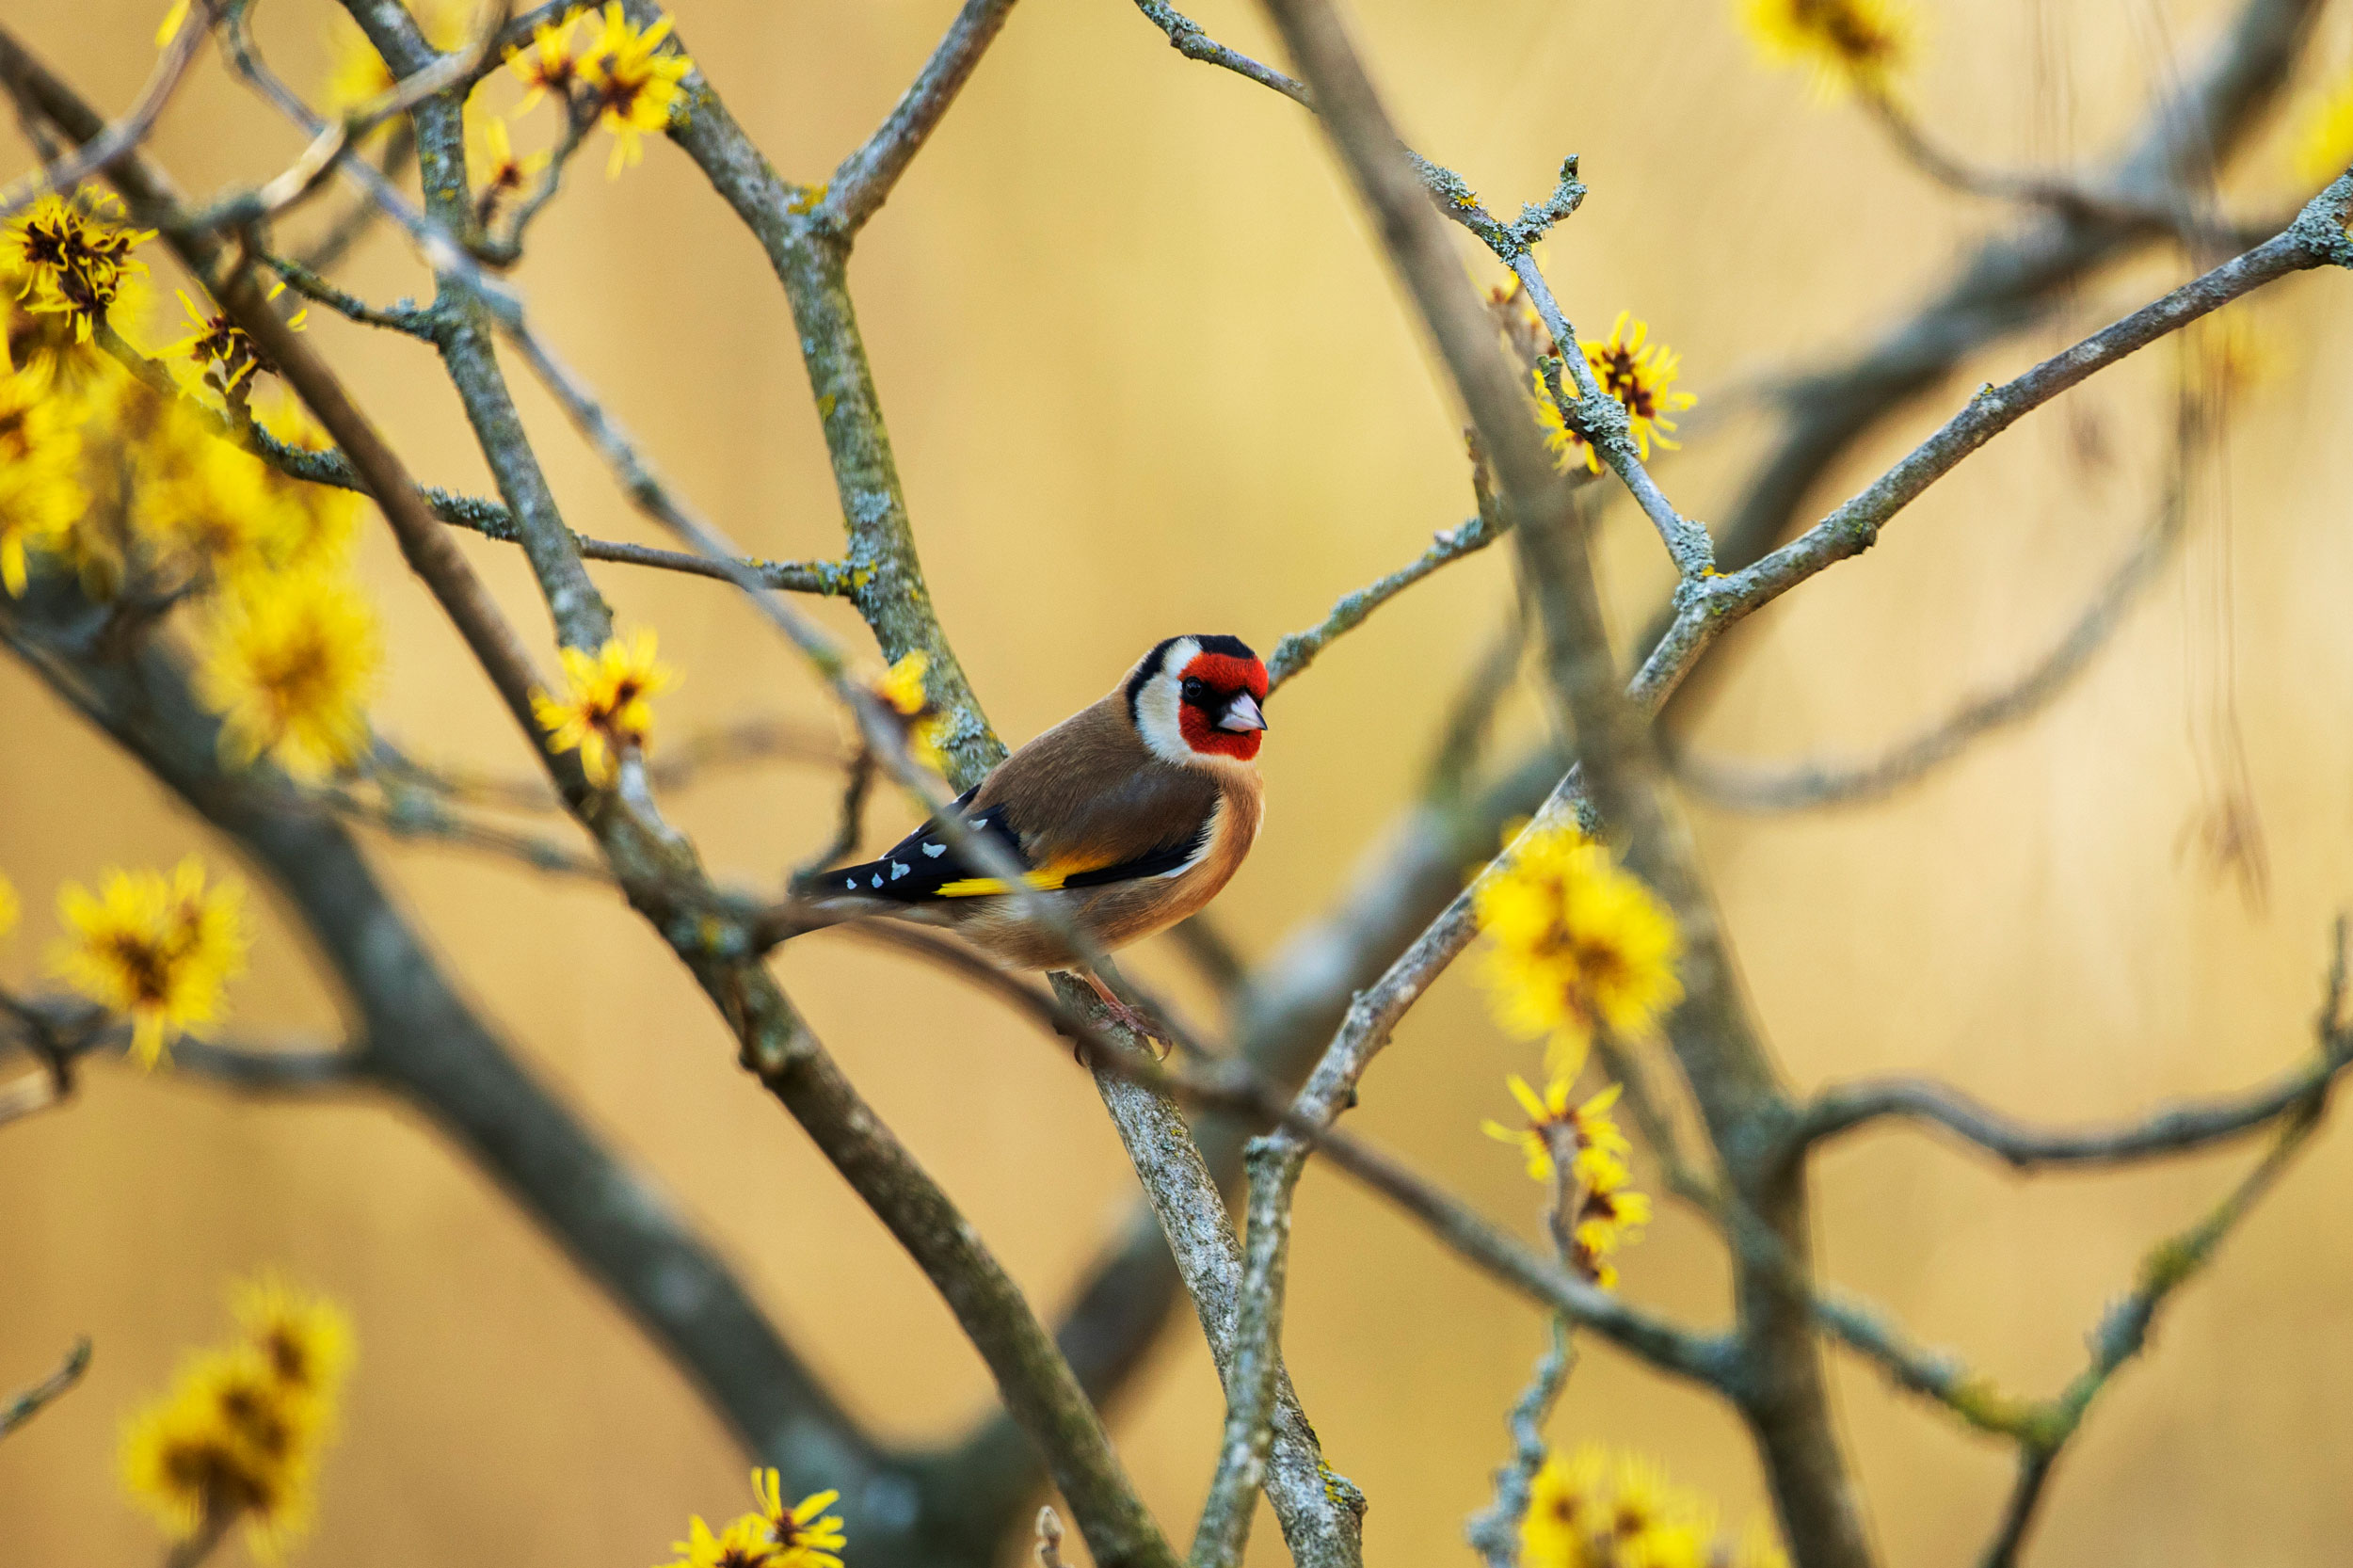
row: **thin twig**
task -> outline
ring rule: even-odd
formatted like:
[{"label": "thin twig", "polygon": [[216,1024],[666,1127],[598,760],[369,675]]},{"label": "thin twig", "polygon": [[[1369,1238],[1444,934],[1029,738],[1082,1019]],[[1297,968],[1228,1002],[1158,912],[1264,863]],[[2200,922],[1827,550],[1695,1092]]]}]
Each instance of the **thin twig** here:
[{"label": "thin twig", "polygon": [[922,148],[1003,25],[1015,0],[967,0],[919,75],[873,135],[837,168],[816,216],[842,243],[851,240],[885,201],[916,154]]},{"label": "thin twig", "polygon": [[1270,693],[1307,667],[1329,642],[1360,625],[1374,610],[1446,565],[1487,547],[1500,535],[1482,515],[1475,515],[1453,529],[1437,531],[1431,545],[1413,562],[1338,600],[1324,619],[1314,627],[1282,637],[1267,663]]},{"label": "thin twig", "polygon": [[1519,1552],[1522,1528],[1535,1478],[1549,1453],[1542,1430],[1576,1362],[1567,1324],[1556,1318],[1549,1323],[1548,1348],[1539,1359],[1530,1382],[1510,1411],[1508,1425],[1514,1446],[1512,1459],[1495,1472],[1495,1501],[1467,1521],[1465,1539],[1492,1568],[1520,1568]]},{"label": "thin twig", "polygon": [[0,1406],[0,1439],[8,1435],[78,1384],[91,1362],[92,1345],[88,1336],[78,1338],[56,1370],[38,1383],[15,1395],[5,1406]]}]

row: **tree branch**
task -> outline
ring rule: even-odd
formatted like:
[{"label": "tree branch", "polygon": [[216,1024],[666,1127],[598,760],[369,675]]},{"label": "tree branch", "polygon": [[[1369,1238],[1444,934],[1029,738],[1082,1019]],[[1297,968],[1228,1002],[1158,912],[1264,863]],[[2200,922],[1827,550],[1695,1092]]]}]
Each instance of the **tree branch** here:
[{"label": "tree branch", "polygon": [[816,216],[843,244],[849,243],[881,205],[937,125],[1008,18],[1014,0],[968,0],[917,78],[874,134],[838,167]]}]

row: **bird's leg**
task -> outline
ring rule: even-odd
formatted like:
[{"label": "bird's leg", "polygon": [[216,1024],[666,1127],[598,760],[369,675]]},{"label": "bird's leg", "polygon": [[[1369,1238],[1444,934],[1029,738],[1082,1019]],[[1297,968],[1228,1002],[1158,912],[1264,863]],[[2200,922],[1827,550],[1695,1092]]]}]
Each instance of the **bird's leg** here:
[{"label": "bird's leg", "polygon": [[1156,1061],[1165,1060],[1173,1042],[1162,1026],[1148,1018],[1121,1000],[1091,968],[1080,968],[1073,971],[1090,986],[1111,1014],[1113,1021],[1148,1041]]}]

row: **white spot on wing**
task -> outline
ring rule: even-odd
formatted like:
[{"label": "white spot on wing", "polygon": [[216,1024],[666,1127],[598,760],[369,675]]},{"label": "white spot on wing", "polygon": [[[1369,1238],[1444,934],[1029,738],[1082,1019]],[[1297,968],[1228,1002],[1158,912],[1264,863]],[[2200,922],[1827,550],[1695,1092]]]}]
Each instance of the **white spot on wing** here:
[{"label": "white spot on wing", "polygon": [[937,843],[927,842],[921,845],[922,852],[929,857],[936,857],[944,853],[946,845]]},{"label": "white spot on wing", "polygon": [[871,887],[878,888],[883,885],[883,878],[880,872],[875,872],[872,878]]},{"label": "white spot on wing", "polygon": [[892,861],[890,868],[890,877],[893,882],[908,873],[909,868],[903,863]]}]

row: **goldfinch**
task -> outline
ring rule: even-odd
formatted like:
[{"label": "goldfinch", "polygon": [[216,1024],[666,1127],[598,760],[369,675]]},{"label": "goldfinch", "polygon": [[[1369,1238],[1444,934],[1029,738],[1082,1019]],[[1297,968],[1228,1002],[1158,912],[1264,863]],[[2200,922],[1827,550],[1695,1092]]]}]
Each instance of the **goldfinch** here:
[{"label": "goldfinch", "polygon": [[[1255,763],[1267,725],[1260,707],[1269,688],[1266,667],[1249,647],[1231,635],[1191,635],[1165,639],[1144,655],[1111,693],[1023,745],[955,804],[973,828],[1003,843],[1027,872],[1027,880],[1108,952],[1160,931],[1205,906],[1236,872],[1251,847],[1262,820],[1262,786]],[[933,822],[904,839],[881,859],[817,873],[801,889],[810,916],[801,930],[883,915],[950,928],[1007,968],[1076,970],[1126,1015],[1062,938],[1025,910],[1002,882],[964,863]]]}]

